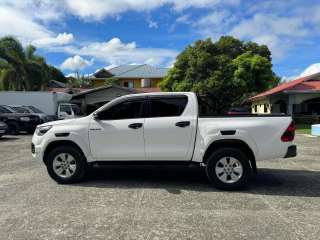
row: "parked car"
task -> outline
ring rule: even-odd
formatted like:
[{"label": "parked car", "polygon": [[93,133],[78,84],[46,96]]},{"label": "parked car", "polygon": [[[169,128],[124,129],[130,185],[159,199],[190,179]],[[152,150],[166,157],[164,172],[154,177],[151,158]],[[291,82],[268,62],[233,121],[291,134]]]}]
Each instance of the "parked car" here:
[{"label": "parked car", "polygon": [[0,105],[0,117],[5,119],[5,122],[8,126],[8,134],[12,134],[15,135],[22,131],[28,132],[29,133],[33,133],[36,128],[36,126],[40,124],[40,118],[37,116],[32,114],[26,113],[18,113],[8,106]]},{"label": "parked car", "polygon": [[55,115],[48,115],[43,112],[37,108],[33,106],[15,105],[11,105],[8,107],[10,107],[14,110],[19,113],[32,113],[33,115],[37,115],[40,119],[41,123],[43,123],[58,120],[57,116]]},{"label": "parked car", "polygon": [[120,97],[108,103],[87,117],[59,121],[43,124],[37,127],[32,139],[32,156],[44,162],[51,177],[59,183],[65,184],[80,181],[84,176],[88,167],[92,165],[144,163],[157,165],[163,163],[167,164],[196,165],[205,167],[208,179],[215,186],[222,189],[238,189],[245,186],[251,173],[257,170],[256,161],[278,158],[296,157],[296,147],[293,142],[295,130],[291,116],[261,115],[240,115],[199,117],[197,98],[194,93],[176,93],[162,93],[134,94]]},{"label": "parked car", "polygon": [[2,121],[4,120],[0,120],[0,138],[7,133],[8,129],[8,127],[6,123],[4,122]]},{"label": "parked car", "polygon": [[77,105],[69,103],[73,95],[67,93],[55,92],[33,91],[0,91],[0,103],[3,105],[14,105],[18,106],[22,105],[27,106],[33,106],[40,110],[44,113],[50,116],[54,115],[61,119],[67,119],[71,118],[78,117],[78,111],[73,109],[78,107]]}]

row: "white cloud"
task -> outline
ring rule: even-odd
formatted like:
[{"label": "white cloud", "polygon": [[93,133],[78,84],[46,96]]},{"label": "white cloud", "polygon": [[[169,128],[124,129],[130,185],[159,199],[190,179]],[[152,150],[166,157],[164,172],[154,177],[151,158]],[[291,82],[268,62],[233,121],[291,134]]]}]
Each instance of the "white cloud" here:
[{"label": "white cloud", "polygon": [[75,55],[75,56],[67,58],[61,65],[61,68],[67,70],[78,71],[83,69],[93,64],[93,59],[89,60],[87,60],[78,55]]},{"label": "white cloud", "polygon": [[119,0],[115,1],[89,0],[65,0],[67,8],[72,15],[78,16],[88,21],[92,21],[101,20],[109,16],[115,16],[124,12],[129,11],[143,12],[144,11],[150,11],[165,5],[169,5],[170,6],[177,11],[180,11],[190,7],[199,8],[204,8],[213,7],[219,4],[229,4],[234,5],[240,3],[240,0],[174,0]]},{"label": "white cloud", "polygon": [[320,63],[315,63],[311,65],[306,68],[300,75],[300,77],[302,76],[306,76],[311,75],[317,73],[319,73],[320,71]]},{"label": "white cloud", "polygon": [[93,42],[79,48],[73,47],[64,48],[64,50],[71,54],[86,56],[94,58],[104,62],[107,64],[112,64],[116,65],[125,64],[137,63],[141,64],[144,63],[148,63],[154,65],[162,65],[166,64],[174,59],[179,52],[173,50],[161,48],[143,48],[137,47],[135,42],[124,43],[118,38],[114,38],[110,40],[105,42]]},{"label": "white cloud", "polygon": [[[45,47],[68,44],[73,41],[73,34],[69,33],[64,33],[56,34],[49,29],[43,24],[36,20],[36,19],[40,18],[40,15],[33,15],[31,10],[27,11],[24,11],[23,6],[29,1],[21,2],[21,6],[17,7],[16,8],[17,2],[13,1],[11,5],[5,3],[5,1],[0,3],[0,37],[7,35],[11,35],[17,37],[24,45],[32,43],[38,47]],[[46,18],[49,19],[48,15]],[[38,11],[42,10],[40,8]],[[12,4],[15,3],[16,5]]]},{"label": "white cloud", "polygon": [[61,33],[54,37],[49,37],[37,39],[31,43],[39,47],[46,47],[58,45],[65,45],[71,43],[74,39],[73,34],[71,33]]},{"label": "white cloud", "polygon": [[154,29],[158,28],[158,23],[150,19],[149,18],[148,23],[149,28],[156,28]]},{"label": "white cloud", "polygon": [[281,80],[281,82],[288,82],[296,79],[300,77],[303,77],[311,75],[316,73],[320,73],[320,63],[315,63],[313,64],[312,64],[305,69],[299,74],[294,75],[290,76],[283,76]]},{"label": "white cloud", "polygon": [[50,37],[52,33],[47,29],[43,26],[35,22],[27,15],[19,11],[9,7],[1,6],[0,9],[0,36],[8,35],[13,35],[17,37],[24,42],[27,42],[31,40],[42,38],[46,38]]}]

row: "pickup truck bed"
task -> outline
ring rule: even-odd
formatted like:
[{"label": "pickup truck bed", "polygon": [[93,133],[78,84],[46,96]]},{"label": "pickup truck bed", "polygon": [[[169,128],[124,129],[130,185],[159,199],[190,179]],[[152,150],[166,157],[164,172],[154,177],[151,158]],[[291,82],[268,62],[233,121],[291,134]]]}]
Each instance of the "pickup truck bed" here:
[{"label": "pickup truck bed", "polygon": [[135,162],[153,164],[164,162],[168,164],[185,164],[190,163],[205,167],[209,181],[219,188],[228,189],[236,189],[244,187],[251,172],[256,172],[256,161],[278,158],[291,157],[296,155],[296,148],[293,143],[294,135],[294,128],[291,117],[283,115],[277,116],[268,115],[258,116],[249,115],[245,116],[238,115],[210,117],[198,117],[198,104],[196,95],[192,93],[181,92],[179,93],[160,93],[136,94],[120,97],[105,105],[89,116],[81,118],[52,122],[38,126],[32,140],[32,152],[34,157],[45,162],[49,175],[59,183],[72,183],[82,179],[88,167],[94,164],[122,163],[123,164]]}]

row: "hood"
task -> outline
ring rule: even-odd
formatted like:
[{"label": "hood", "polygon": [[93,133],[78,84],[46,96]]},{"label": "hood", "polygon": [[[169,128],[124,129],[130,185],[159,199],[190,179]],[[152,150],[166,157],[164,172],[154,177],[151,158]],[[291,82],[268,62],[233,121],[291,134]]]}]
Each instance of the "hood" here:
[{"label": "hood", "polygon": [[46,126],[51,125],[49,126],[63,125],[74,124],[78,122],[80,122],[89,117],[90,115],[88,116],[79,118],[75,118],[62,120],[53,121],[44,123],[38,126]]},{"label": "hood", "polygon": [[52,125],[50,126],[59,125],[63,125],[72,123],[77,119],[67,119],[63,120],[60,120],[48,122],[40,125],[41,126],[45,126]]}]

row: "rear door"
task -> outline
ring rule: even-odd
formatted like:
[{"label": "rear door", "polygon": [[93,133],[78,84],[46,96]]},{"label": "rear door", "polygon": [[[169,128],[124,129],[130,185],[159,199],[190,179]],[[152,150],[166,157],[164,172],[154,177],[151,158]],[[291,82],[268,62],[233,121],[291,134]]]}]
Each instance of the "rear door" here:
[{"label": "rear door", "polygon": [[188,104],[188,96],[180,94],[180,95],[149,96],[149,109],[147,117],[145,121],[144,133],[146,157],[147,160],[174,160],[176,161],[183,160],[181,161],[190,160],[192,156],[196,125],[196,114],[191,104]]}]

